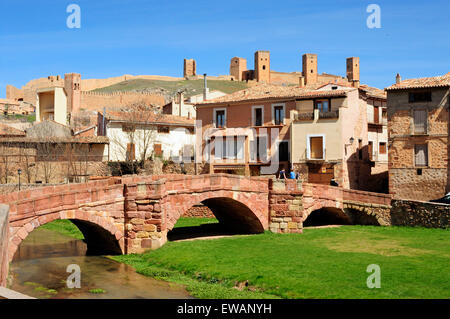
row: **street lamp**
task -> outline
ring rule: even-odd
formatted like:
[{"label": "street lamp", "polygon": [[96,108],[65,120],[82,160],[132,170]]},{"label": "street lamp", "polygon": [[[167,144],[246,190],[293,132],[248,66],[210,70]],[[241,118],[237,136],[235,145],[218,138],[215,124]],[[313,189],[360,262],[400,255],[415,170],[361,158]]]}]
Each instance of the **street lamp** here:
[{"label": "street lamp", "polygon": [[185,165],[183,161],[181,161],[180,166],[182,174],[186,174],[185,167]]},{"label": "street lamp", "polygon": [[18,178],[19,184],[18,182],[19,190],[20,192],[20,186],[21,186],[20,182],[20,178],[22,171],[19,167],[18,172]]}]

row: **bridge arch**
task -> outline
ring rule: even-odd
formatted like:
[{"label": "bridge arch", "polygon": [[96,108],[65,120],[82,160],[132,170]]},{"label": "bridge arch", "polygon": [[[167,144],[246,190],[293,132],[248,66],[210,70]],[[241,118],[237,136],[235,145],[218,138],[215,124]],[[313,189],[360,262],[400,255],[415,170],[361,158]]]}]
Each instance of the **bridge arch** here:
[{"label": "bridge arch", "polygon": [[221,190],[217,191],[180,196],[172,196],[165,205],[165,209],[167,216],[167,223],[166,227],[167,231],[171,231],[179,218],[193,206],[201,203],[208,207],[223,226],[230,230],[243,233],[261,233],[268,228],[268,204],[267,195],[254,193],[254,194]]},{"label": "bridge arch", "polygon": [[348,215],[346,213],[343,209],[334,207],[320,207],[320,208],[310,211],[308,215],[304,217],[303,224],[304,227],[313,226],[336,225],[349,225],[353,224],[351,217]]},{"label": "bridge arch", "polygon": [[81,210],[77,211],[62,212],[45,215],[21,222],[19,227],[14,221],[11,225],[12,233],[10,234],[9,251],[8,250],[9,263],[13,260],[14,256],[20,245],[28,236],[31,232],[39,227],[56,220],[60,220],[64,219],[69,220],[74,223],[83,234],[87,247],[87,254],[92,255],[102,254],[109,255],[121,254],[124,253],[124,244],[123,231],[117,229],[115,225],[105,217],[96,215],[97,214]]}]

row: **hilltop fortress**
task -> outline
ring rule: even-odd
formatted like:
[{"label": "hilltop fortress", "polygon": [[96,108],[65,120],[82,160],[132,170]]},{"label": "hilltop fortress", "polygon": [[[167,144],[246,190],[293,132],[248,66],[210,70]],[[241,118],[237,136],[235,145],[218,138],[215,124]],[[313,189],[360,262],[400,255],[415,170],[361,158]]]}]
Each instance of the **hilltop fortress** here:
[{"label": "hilltop fortress", "polygon": [[[103,79],[82,79],[80,73],[66,73],[63,78],[59,75],[36,79],[30,81],[20,89],[8,84],[6,88],[6,98],[12,102],[24,102],[36,106],[40,94],[51,88],[62,88],[67,96],[67,107],[72,113],[81,110],[99,110],[105,107],[121,107],[129,103],[140,101],[162,106],[166,103],[163,95],[156,93],[132,92],[123,92],[103,93],[91,91],[126,81],[139,79],[168,81],[195,80],[201,79],[203,75],[197,75],[197,62],[193,59],[184,59],[183,70],[183,78],[177,77],[150,75],[125,75]],[[335,83],[359,87],[359,57],[353,57],[347,58],[346,69],[346,77],[324,73],[318,74],[318,63],[317,54],[302,54],[302,72],[296,71],[290,73],[273,71],[270,66],[270,51],[256,51],[254,55],[254,69],[247,69],[247,60],[239,57],[233,57],[230,62],[230,75],[208,76],[208,80],[245,81],[251,86],[257,83],[265,83],[303,86],[324,83]]]}]

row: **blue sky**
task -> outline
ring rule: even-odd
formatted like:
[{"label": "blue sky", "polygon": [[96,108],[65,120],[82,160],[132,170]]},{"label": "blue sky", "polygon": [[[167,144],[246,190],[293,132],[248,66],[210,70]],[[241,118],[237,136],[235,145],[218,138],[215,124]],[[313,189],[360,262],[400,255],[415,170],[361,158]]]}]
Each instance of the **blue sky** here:
[{"label": "blue sky", "polygon": [[[360,56],[361,82],[382,88],[393,84],[397,71],[405,78],[441,75],[450,71],[450,0],[431,1],[403,0],[392,1],[286,0],[273,1],[257,0],[200,1],[154,0],[42,0],[38,1],[0,0],[0,97],[5,97],[6,83],[20,87],[35,78],[74,72],[82,73],[82,78],[103,78],[125,74],[148,74],[182,76],[183,58],[194,58],[197,62],[197,72],[213,75],[229,74],[229,60],[235,56],[247,58],[249,68],[253,68],[253,53],[257,50],[271,50],[271,69],[285,72],[300,71],[302,53],[318,53],[318,72],[345,75],[345,57]],[[373,2],[381,7],[381,29],[370,29],[366,26],[367,6]],[[68,29],[66,8],[71,2],[81,6],[81,29]]]}]

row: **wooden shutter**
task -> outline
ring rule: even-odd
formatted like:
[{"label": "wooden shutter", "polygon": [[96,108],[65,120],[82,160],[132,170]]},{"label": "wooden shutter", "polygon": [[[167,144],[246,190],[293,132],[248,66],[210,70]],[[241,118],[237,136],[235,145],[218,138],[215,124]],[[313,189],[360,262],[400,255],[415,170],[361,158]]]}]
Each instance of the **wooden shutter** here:
[{"label": "wooden shutter", "polygon": [[323,159],[323,137],[319,136],[321,137],[310,137],[310,151],[311,159]]},{"label": "wooden shutter", "polygon": [[386,143],[384,142],[380,142],[379,145],[379,153],[382,154],[386,154]]},{"label": "wooden shutter", "polygon": [[162,153],[162,145],[160,144],[154,144],[154,152],[155,156],[160,156],[164,155]]},{"label": "wooden shutter", "polygon": [[428,166],[428,153],[427,144],[421,144],[419,145],[415,145],[415,165],[418,166]]},{"label": "wooden shutter", "polygon": [[369,140],[368,145],[369,159],[372,160],[373,158],[373,143],[374,142],[370,141]]},{"label": "wooden shutter", "polygon": [[424,110],[415,110],[414,113],[414,133],[419,134],[425,134],[426,132],[427,112]]}]

